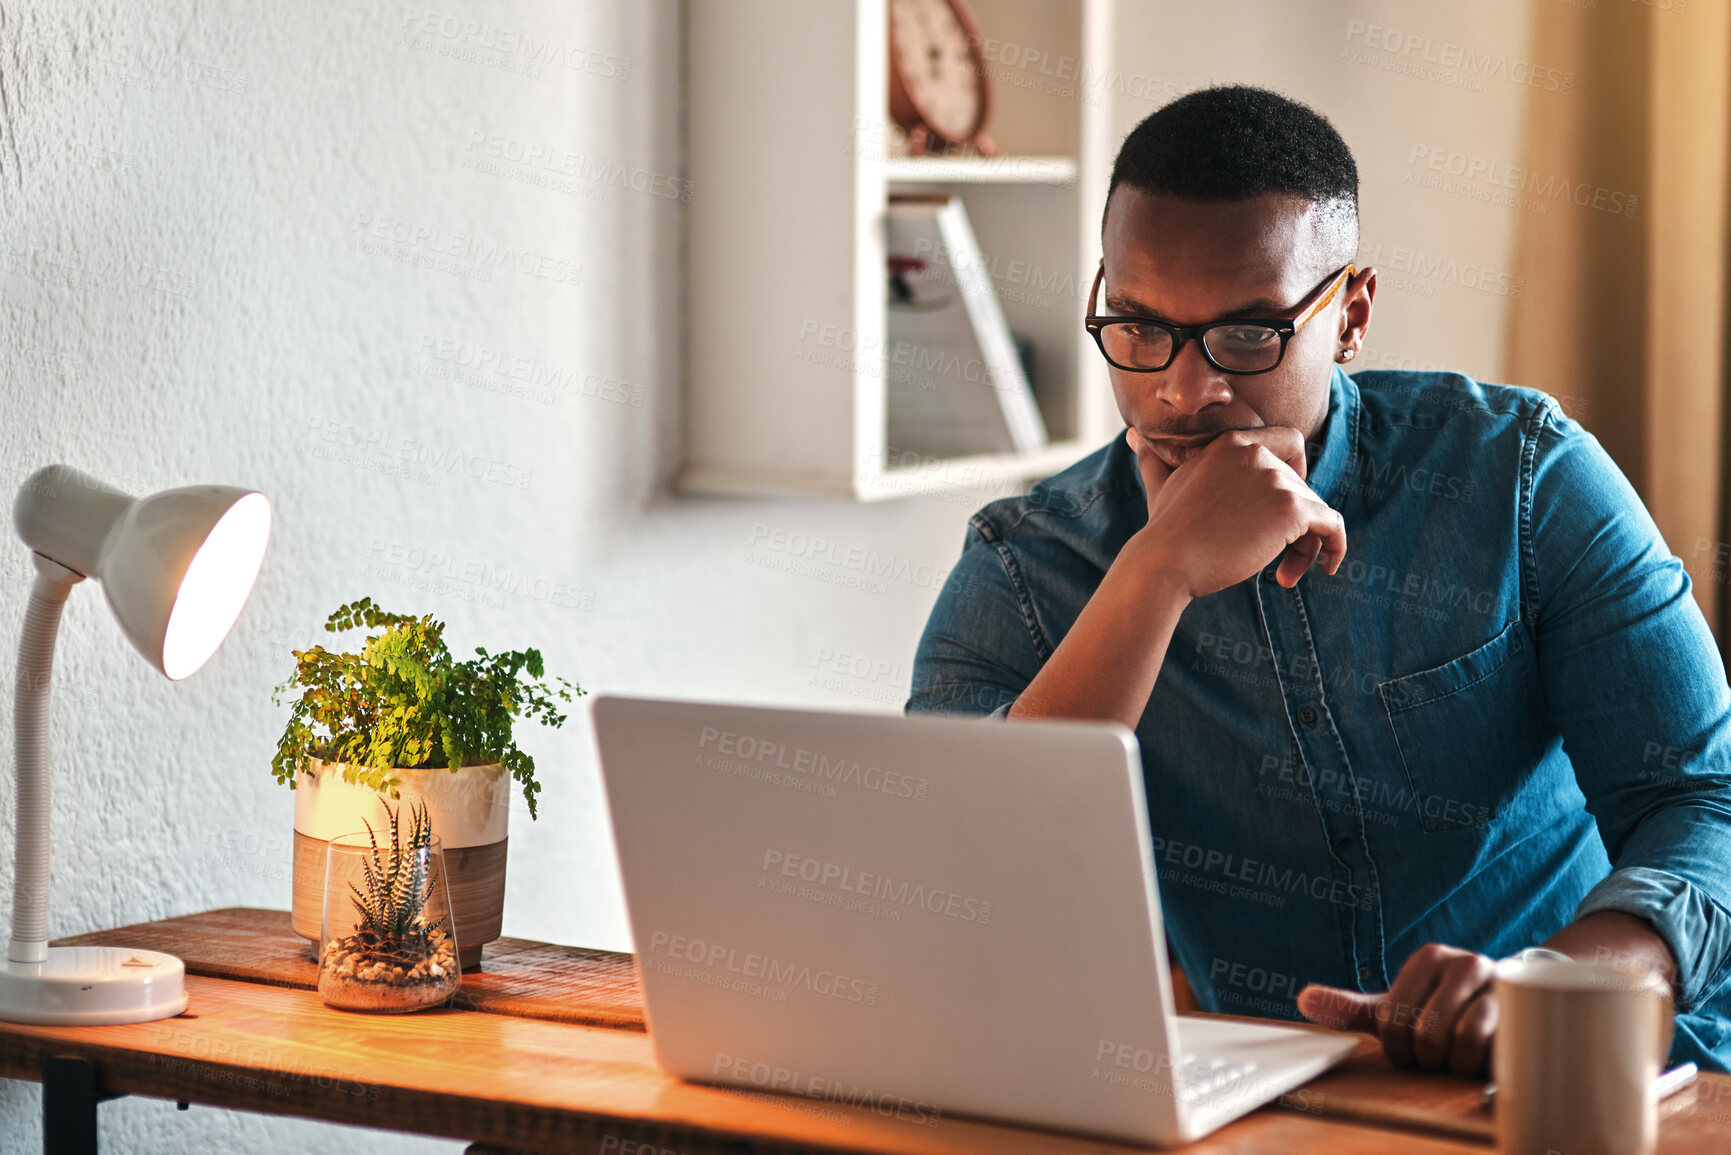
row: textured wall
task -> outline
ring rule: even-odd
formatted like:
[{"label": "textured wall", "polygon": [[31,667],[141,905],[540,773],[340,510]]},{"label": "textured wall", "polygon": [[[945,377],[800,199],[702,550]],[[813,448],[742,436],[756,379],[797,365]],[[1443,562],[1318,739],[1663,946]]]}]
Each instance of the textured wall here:
[{"label": "textured wall", "polygon": [[[678,6],[629,0],[385,6],[341,2],[101,5],[0,2],[0,495],[42,463],[65,461],[139,494],[192,481],[251,483],[272,496],[278,521],[260,582],[229,643],[190,681],[172,686],[130,652],[95,588],[75,590],[62,628],[54,704],[54,936],[228,905],[288,906],[292,796],[267,771],[284,713],[269,694],[330,608],[365,593],[399,609],[440,612],[457,647],[540,645],[551,667],[592,689],[899,710],[914,643],[979,495],[878,505],[690,499],[666,495],[678,418],[681,197],[702,197],[681,178]],[[617,949],[630,948],[585,712],[559,730],[524,733],[544,786],[537,823],[514,811],[505,933]],[[460,1150],[462,1145],[134,1099],[102,1107],[103,1142],[113,1151]],[[0,701],[7,702],[28,566],[0,537]],[[38,1085],[0,1082],[0,1154],[40,1150]],[[13,802],[9,772],[0,791],[0,910],[10,914]],[[0,742],[10,751],[10,710],[0,708]],[[507,46],[531,40],[540,62]]]}]

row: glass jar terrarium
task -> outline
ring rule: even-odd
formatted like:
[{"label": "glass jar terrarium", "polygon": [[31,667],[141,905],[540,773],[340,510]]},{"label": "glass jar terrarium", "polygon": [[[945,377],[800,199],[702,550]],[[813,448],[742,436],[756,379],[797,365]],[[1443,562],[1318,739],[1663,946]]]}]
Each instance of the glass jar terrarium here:
[{"label": "glass jar terrarium", "polygon": [[461,978],[441,845],[432,833],[424,804],[412,812],[408,842],[401,841],[397,814],[386,803],[390,842],[384,846],[369,822],[365,831],[334,837],[328,845],[321,935],[318,989],[326,1004],[349,1010],[390,1013],[410,1011],[443,1003],[460,987]]}]

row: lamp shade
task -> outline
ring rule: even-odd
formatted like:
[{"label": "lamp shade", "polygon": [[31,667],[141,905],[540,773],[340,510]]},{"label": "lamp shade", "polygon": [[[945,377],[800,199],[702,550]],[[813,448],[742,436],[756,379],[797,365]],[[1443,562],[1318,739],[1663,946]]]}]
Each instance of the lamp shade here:
[{"label": "lamp shade", "polygon": [[38,470],[22,485],[13,512],[19,537],[33,550],[82,575],[100,579],[111,608],[126,637],[153,666],[174,681],[187,677],[205,663],[232,627],[257,577],[270,531],[271,507],[264,494],[237,486],[189,485],[137,500],[80,471],[57,465]]}]

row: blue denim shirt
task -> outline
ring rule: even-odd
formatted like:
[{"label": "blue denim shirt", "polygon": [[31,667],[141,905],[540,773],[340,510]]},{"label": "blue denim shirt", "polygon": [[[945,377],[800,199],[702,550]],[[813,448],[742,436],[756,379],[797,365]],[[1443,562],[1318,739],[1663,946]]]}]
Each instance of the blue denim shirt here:
[{"label": "blue denim shirt", "polygon": [[[1539,942],[1587,912],[1618,909],[1651,920],[1680,963],[1675,1060],[1731,1069],[1731,686],[1686,574],[1629,483],[1595,438],[1540,391],[1477,382],[1457,374],[1366,371],[1351,378],[1337,367],[1309,485],[1345,519],[1348,553],[1335,576],[1314,567],[1289,591],[1273,581],[1274,567],[1186,606],[1138,728],[1156,866],[1170,945],[1205,1010],[1296,1018],[1295,992],[1311,981],[1363,991],[1384,991],[1414,949],[1435,940],[1499,958]],[[1121,437],[1028,493],[988,504],[971,519],[961,558],[925,626],[906,710],[1003,715],[1061,641],[1125,542],[1146,524],[1146,498],[1134,457]]]}]

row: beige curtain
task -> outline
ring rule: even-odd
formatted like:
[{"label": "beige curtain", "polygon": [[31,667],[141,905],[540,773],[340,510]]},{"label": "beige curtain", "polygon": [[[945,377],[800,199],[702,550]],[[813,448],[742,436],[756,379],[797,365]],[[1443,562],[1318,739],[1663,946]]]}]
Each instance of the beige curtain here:
[{"label": "beige curtain", "polygon": [[1731,136],[1731,4],[1724,0],[1597,0],[1596,4],[1535,0],[1532,56],[1575,75],[1571,92],[1532,91],[1523,161],[1529,203],[1521,209],[1515,269],[1525,280],[1525,295],[1512,303],[1506,366],[1509,381],[1548,390],[1599,439],[1640,493],[1672,552],[1684,560],[1704,614],[1725,651],[1724,591],[1731,580],[1725,441],[1728,140]]}]

